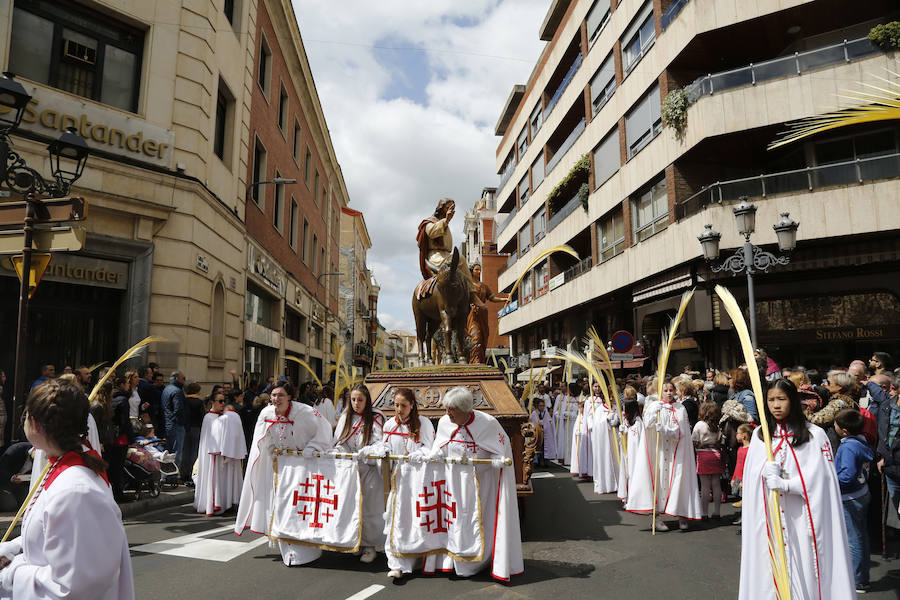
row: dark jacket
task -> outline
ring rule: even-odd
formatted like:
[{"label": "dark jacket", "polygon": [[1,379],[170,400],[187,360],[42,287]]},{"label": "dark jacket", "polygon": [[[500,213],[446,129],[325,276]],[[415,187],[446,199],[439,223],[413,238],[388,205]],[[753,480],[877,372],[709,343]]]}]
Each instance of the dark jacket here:
[{"label": "dark jacket", "polygon": [[142,378],[138,380],[137,391],[141,401],[141,405],[147,404],[150,406],[144,412],[148,413],[159,437],[165,437],[163,413],[162,408],[161,391],[150,382]]},{"label": "dark jacket", "polygon": [[130,392],[118,389],[114,391],[112,400],[113,416],[113,436],[116,437],[122,434],[126,435],[129,444],[133,442],[136,436],[133,430],[129,416],[129,404]]},{"label": "dark jacket", "polygon": [[896,436],[891,446],[887,445],[891,410],[898,403],[898,398],[892,397],[885,391],[873,383],[868,383],[867,387],[871,395],[870,406],[877,405],[877,413],[875,414],[878,426],[878,437],[877,454],[884,458],[883,472],[894,480],[900,481],[900,433]]},{"label": "dark jacket", "polygon": [[720,409],[724,403],[724,402],[728,400],[729,388],[727,385],[716,385],[711,388],[710,393],[710,399],[716,402]]},{"label": "dark jacket", "polygon": [[188,423],[188,418],[183,390],[183,384],[174,380],[166,386],[162,393],[162,405],[166,429],[167,432],[174,431],[176,427],[185,428]]}]

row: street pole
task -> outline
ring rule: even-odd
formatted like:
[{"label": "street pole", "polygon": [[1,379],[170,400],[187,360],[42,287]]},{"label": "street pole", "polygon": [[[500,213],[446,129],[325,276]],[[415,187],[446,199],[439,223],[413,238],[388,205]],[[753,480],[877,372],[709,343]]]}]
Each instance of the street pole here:
[{"label": "street pole", "polygon": [[758,347],[757,340],[757,330],[755,308],[755,294],[753,276],[753,247],[749,239],[749,235],[746,235],[743,248],[744,256],[744,262],[746,270],[748,297],[750,330],[751,340],[754,350]]},{"label": "street pole", "polygon": [[17,329],[17,337],[15,363],[14,393],[12,406],[11,427],[12,438],[18,440],[20,427],[19,422],[20,407],[24,407],[25,399],[25,367],[28,313],[30,290],[30,278],[32,251],[32,244],[35,216],[35,194],[31,192],[25,195],[27,205],[26,216],[24,224],[23,254]]}]

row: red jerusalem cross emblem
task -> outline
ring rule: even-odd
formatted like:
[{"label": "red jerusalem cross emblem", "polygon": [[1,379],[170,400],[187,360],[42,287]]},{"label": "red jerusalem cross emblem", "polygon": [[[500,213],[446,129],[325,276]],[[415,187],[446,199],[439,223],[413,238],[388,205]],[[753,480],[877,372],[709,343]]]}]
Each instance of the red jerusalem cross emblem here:
[{"label": "red jerusalem cross emblem", "polygon": [[[338,493],[331,498],[327,497],[334,489],[334,485],[322,475],[316,473],[298,486],[304,490],[302,495],[299,490],[294,490],[293,497],[293,506],[297,506],[299,502],[312,503],[312,511],[306,503],[297,513],[305,521],[309,520],[309,528],[321,528],[335,515],[330,509],[336,510],[338,506]],[[309,493],[314,488],[314,495]],[[320,520],[324,517],[325,523]]]},{"label": "red jerusalem cross emblem", "polygon": [[[446,484],[446,480],[437,480],[430,484],[434,491],[428,492],[429,483],[423,488],[423,492],[417,496],[423,499],[423,502],[416,501],[416,516],[420,517],[424,514],[426,519],[419,524],[425,526],[429,533],[435,533],[446,532],[456,516],[456,501],[444,501],[444,495],[448,499],[452,498],[452,494],[443,488]],[[435,512],[434,521],[429,513],[433,511]],[[429,504],[431,497],[435,498],[433,504]]]}]

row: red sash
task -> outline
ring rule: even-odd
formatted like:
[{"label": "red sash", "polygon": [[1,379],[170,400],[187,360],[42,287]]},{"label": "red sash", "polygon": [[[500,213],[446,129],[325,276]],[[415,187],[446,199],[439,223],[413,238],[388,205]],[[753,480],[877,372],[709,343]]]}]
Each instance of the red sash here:
[{"label": "red sash", "polygon": [[[69,451],[54,463],[46,477],[43,487],[47,490],[59,475],[67,469],[73,466],[82,466],[94,472],[86,463],[83,454],[73,451]],[[85,452],[84,454],[100,459],[100,456],[92,449]],[[109,487],[107,473],[97,473]]]}]

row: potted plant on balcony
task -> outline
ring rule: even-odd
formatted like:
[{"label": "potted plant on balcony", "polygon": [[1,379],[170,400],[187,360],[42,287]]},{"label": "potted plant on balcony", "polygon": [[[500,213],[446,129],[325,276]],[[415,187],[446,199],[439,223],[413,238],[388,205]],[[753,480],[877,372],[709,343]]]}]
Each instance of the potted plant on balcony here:
[{"label": "potted plant on balcony", "polygon": [[662,103],[661,116],[665,125],[672,127],[679,142],[683,140],[684,135],[687,125],[687,111],[689,104],[688,99],[683,88],[676,88],[668,93]]},{"label": "potted plant on balcony", "polygon": [[587,210],[589,190],[588,182],[590,171],[590,156],[586,153],[578,160],[569,172],[553,189],[548,195],[548,204],[551,217],[564,208],[577,192],[579,198],[584,209]]},{"label": "potted plant on balcony", "polygon": [[877,25],[870,30],[868,37],[871,42],[883,51],[890,51],[900,49],[900,21],[893,21],[891,22]]}]

